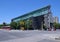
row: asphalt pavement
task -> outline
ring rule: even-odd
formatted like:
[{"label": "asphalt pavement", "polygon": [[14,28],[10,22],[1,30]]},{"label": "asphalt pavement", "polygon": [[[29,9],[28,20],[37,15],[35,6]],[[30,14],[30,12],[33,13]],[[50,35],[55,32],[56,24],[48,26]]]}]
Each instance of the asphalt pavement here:
[{"label": "asphalt pavement", "polygon": [[[21,30],[0,30],[0,42],[3,41],[13,40],[13,39],[20,39],[21,38],[33,37],[33,36],[36,36],[37,37],[36,35],[42,36],[43,39],[43,36],[46,38],[48,38],[50,36],[52,38],[54,36],[55,37],[56,36],[57,37],[57,36],[60,36],[60,32],[59,31],[40,31],[40,30],[27,30],[27,31],[21,31]],[[46,39],[40,40],[43,42],[45,40],[45,42],[48,42],[48,41],[50,42],[49,40]],[[39,40],[38,42],[40,42]],[[53,42],[52,40],[51,42]],[[42,35],[44,35],[42,36]],[[53,35],[54,34],[54,35]]]}]

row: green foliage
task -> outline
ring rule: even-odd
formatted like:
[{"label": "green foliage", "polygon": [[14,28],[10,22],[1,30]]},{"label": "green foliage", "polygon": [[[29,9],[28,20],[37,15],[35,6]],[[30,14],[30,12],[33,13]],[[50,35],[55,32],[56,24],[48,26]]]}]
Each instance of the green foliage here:
[{"label": "green foliage", "polygon": [[54,28],[56,29],[60,29],[60,24],[58,23],[54,23]]},{"label": "green foliage", "polygon": [[3,26],[10,26],[10,24],[6,24],[4,21],[1,25],[0,23],[0,28]]},{"label": "green foliage", "polygon": [[20,22],[18,22],[17,25],[17,29],[20,29],[21,27]]},{"label": "green foliage", "polygon": [[7,23],[3,22],[3,26],[6,26],[6,24]]},{"label": "green foliage", "polygon": [[17,29],[17,23],[15,22],[11,22],[10,25],[12,29]]},{"label": "green foliage", "polygon": [[32,20],[28,20],[26,23],[27,27],[29,30],[32,29]]},{"label": "green foliage", "polygon": [[21,27],[24,27],[25,23],[24,19],[23,21],[22,19],[19,24],[20,24]]},{"label": "green foliage", "polygon": [[4,25],[0,24],[0,28]]}]

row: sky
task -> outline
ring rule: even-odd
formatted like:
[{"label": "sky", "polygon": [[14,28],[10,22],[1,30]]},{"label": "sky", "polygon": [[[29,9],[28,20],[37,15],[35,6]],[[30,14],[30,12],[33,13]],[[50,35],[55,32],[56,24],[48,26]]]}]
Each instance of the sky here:
[{"label": "sky", "polygon": [[0,0],[0,24],[4,23],[2,22],[10,23],[12,18],[14,18],[22,15],[26,13],[29,13],[30,12],[38,9],[44,7],[48,5],[51,5],[51,11],[54,17],[55,16],[59,17],[59,22],[60,20],[60,0]]}]

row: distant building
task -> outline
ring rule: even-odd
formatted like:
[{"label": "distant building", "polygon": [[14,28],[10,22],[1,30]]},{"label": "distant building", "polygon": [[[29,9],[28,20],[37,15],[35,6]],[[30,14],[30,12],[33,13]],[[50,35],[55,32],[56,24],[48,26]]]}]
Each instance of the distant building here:
[{"label": "distant building", "polygon": [[22,24],[25,29],[30,29],[28,28],[32,29],[30,28],[35,29],[43,29],[43,25],[47,26],[46,27],[46,28],[50,28],[54,25],[51,24],[53,24],[52,19],[52,14],[50,8],[52,7],[49,5],[47,6],[42,8],[31,12],[18,17],[12,19],[11,21],[14,22],[20,23],[21,28],[23,26],[21,26]]},{"label": "distant building", "polygon": [[2,26],[1,28],[3,29],[10,30],[12,28],[9,26]]},{"label": "distant building", "polygon": [[53,17],[54,19],[52,20],[56,23],[59,23],[59,18],[57,17]]}]

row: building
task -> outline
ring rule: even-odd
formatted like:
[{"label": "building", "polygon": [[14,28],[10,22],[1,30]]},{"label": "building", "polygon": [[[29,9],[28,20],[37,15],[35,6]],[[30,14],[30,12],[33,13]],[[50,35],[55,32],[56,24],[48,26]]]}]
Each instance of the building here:
[{"label": "building", "polygon": [[57,17],[53,17],[53,22],[58,23],[59,23],[59,18]]},{"label": "building", "polygon": [[2,29],[11,30],[11,27],[9,26],[3,26],[1,27]]},{"label": "building", "polygon": [[51,7],[49,4],[48,6],[41,8],[31,12],[18,17],[14,18],[10,21],[15,22],[16,22],[20,24],[20,28],[23,27],[25,28],[23,29],[39,29],[39,30],[43,29],[44,25],[46,28],[52,28],[52,23],[53,25],[52,18],[52,14],[50,9]]}]

